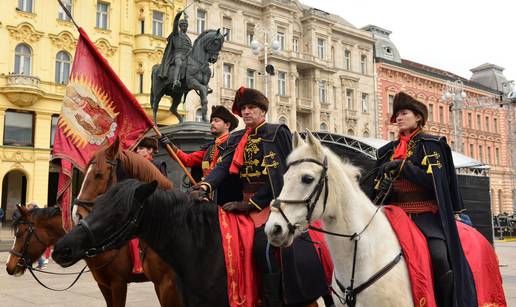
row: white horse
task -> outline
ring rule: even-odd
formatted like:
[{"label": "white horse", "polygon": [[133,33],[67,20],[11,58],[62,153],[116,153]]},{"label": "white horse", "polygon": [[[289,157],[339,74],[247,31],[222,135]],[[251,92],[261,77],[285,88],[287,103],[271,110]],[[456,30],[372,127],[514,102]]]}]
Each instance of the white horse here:
[{"label": "white horse", "polygon": [[289,246],[294,238],[306,230],[312,220],[323,220],[324,230],[336,234],[350,234],[352,238],[328,234],[326,237],[334,263],[335,277],[341,284],[336,290],[341,298],[347,297],[341,290],[350,286],[353,272],[353,262],[355,268],[353,288],[359,287],[380,271],[385,273],[356,296],[356,306],[414,306],[407,267],[403,257],[400,257],[401,248],[396,236],[383,212],[376,207],[362,191],[358,184],[359,169],[352,165],[343,161],[336,155],[326,148],[308,131],[306,144],[296,131],[293,140],[293,150],[287,160],[289,167],[284,176],[284,186],[278,198],[274,201],[265,231],[272,245],[277,246]]}]

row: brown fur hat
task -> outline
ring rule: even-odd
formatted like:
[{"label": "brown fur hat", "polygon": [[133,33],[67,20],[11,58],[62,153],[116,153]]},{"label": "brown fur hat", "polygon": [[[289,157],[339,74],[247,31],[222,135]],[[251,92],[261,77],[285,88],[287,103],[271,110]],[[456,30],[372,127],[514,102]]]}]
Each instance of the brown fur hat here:
[{"label": "brown fur hat", "polygon": [[244,105],[248,104],[252,104],[258,106],[267,113],[269,102],[266,96],[259,91],[251,88],[246,88],[242,86],[237,90],[232,108],[232,113],[241,116],[241,109]]},{"label": "brown fur hat", "polygon": [[144,137],[139,143],[137,147],[142,147],[155,149],[153,150],[156,151],[158,150],[158,142],[155,138],[149,137]]},{"label": "brown fur hat", "polygon": [[238,120],[228,109],[223,106],[219,105],[220,106],[212,106],[212,109],[210,118],[210,122],[215,117],[222,119],[225,123],[230,123],[229,131],[231,131],[235,129],[238,125],[239,121]]},{"label": "brown fur hat", "polygon": [[416,114],[419,114],[422,118],[420,125],[422,127],[424,126],[428,118],[428,110],[426,105],[419,101],[415,99],[411,96],[403,92],[400,92],[395,95],[393,102],[393,114],[391,115],[390,122],[395,124],[396,120],[396,115],[400,110],[407,109],[412,111]]}]

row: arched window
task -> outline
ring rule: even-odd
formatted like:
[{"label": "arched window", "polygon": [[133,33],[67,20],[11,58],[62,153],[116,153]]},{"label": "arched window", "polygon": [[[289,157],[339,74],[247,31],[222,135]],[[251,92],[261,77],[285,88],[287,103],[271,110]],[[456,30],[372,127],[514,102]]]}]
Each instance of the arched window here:
[{"label": "arched window", "polygon": [[280,116],[278,120],[279,123],[281,124],[288,125],[288,121],[286,117],[284,116]]},{"label": "arched window", "polygon": [[70,72],[71,60],[71,56],[65,51],[61,51],[56,54],[55,76],[55,82],[59,84],[66,84],[68,81]]},{"label": "arched window", "polygon": [[322,122],[320,125],[320,131],[328,131],[328,125],[326,123]]},{"label": "arched window", "polygon": [[352,129],[348,129],[347,131],[347,135],[349,135],[353,136],[354,134],[354,130]]},{"label": "arched window", "polygon": [[198,108],[195,113],[195,119],[193,119],[197,122],[202,122],[202,112],[201,108]]},{"label": "arched window", "polygon": [[367,130],[363,132],[363,137],[369,137],[370,136],[368,131]]},{"label": "arched window", "polygon": [[28,45],[24,44],[20,44],[16,46],[15,51],[15,65],[14,70],[15,74],[18,74],[31,75],[32,55],[32,51],[30,47]]}]

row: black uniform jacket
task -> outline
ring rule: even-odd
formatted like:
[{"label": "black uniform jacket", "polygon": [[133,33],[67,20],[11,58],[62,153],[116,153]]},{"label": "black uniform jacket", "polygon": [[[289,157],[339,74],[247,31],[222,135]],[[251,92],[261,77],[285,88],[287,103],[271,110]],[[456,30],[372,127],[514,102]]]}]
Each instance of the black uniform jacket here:
[{"label": "black uniform jacket", "polygon": [[[416,184],[434,190],[437,203],[439,215],[448,250],[449,257],[454,274],[454,289],[457,300],[456,301],[460,307],[478,306],[473,276],[460,242],[454,214],[464,208],[450,148],[447,143],[445,137],[439,137],[423,133],[419,133],[412,138],[408,145],[406,161],[399,175]],[[377,167],[389,161],[399,141],[393,141],[380,148],[377,154]],[[377,179],[380,179],[383,174],[378,174]]]}]

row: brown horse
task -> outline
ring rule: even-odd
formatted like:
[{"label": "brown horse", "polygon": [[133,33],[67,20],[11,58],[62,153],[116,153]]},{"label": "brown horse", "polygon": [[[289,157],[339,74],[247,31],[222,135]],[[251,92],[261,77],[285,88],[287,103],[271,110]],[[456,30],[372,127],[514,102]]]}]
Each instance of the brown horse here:
[{"label": "brown horse", "polygon": [[[127,291],[127,283],[136,282],[152,281],[161,306],[181,306],[181,299],[176,287],[176,276],[174,272],[145,242],[141,242],[143,252],[143,260],[144,274],[133,274],[129,245],[124,245],[121,249],[107,251],[85,259],[106,301],[107,306],[125,306]],[[162,188],[172,188],[172,183],[158,171],[153,164],[138,155],[125,150],[120,150],[117,139],[114,144],[95,153],[89,164],[79,195],[76,201],[77,215],[82,218],[88,215],[93,200],[99,195],[105,192],[112,184],[116,183],[120,174],[147,182],[157,180]],[[22,254],[26,254],[27,259],[38,259],[44,251],[47,246],[52,245],[65,234],[62,227],[61,214],[32,214],[40,211],[29,211],[23,207],[19,207],[21,215],[16,228],[16,240],[7,264],[7,272],[12,275],[21,275],[24,271]]]}]

